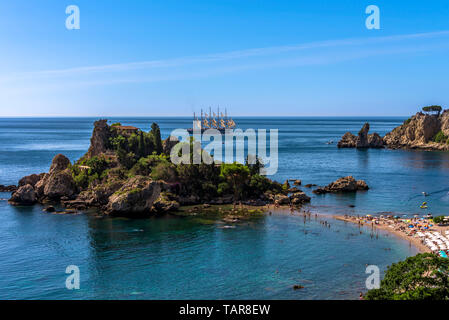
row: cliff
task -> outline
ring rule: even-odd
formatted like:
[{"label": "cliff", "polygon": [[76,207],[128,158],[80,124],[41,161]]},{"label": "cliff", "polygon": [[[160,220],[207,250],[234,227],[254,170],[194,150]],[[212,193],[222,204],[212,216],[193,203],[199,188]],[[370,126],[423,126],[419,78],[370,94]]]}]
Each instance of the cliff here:
[{"label": "cliff", "polygon": [[356,137],[348,131],[338,143],[338,148],[378,148],[385,147],[393,149],[410,149],[433,150],[449,150],[449,110],[445,110],[442,114],[427,114],[419,112],[407,120],[401,125],[388,133],[382,138],[376,133],[372,135],[368,135],[369,125],[367,122]]},{"label": "cliff", "polygon": [[385,143],[388,147],[393,149],[404,148],[430,150],[449,150],[448,138],[449,134],[449,110],[445,110],[441,115],[430,115],[419,112],[406,121],[400,126],[385,135],[383,139]]}]

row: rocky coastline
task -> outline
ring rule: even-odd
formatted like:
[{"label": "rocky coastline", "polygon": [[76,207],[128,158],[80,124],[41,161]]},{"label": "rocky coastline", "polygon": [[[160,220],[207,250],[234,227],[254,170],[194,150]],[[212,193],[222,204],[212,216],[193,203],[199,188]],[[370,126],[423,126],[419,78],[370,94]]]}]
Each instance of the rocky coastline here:
[{"label": "rocky coastline", "polygon": [[419,112],[407,120],[401,125],[385,135],[384,137],[380,137],[377,133],[369,134],[369,123],[365,124],[356,136],[349,132],[345,133],[341,139],[337,144],[338,148],[356,148],[360,149],[367,148],[411,149],[434,151],[449,151],[449,110],[445,110],[441,113],[431,114],[423,112]]},{"label": "rocky coastline", "polygon": [[259,175],[260,161],[256,165],[230,164],[212,165],[202,164],[198,165],[172,164],[169,159],[170,151],[179,142],[170,140],[161,140],[159,127],[154,123],[149,133],[133,127],[125,127],[120,124],[108,125],[107,120],[95,121],[90,146],[86,154],[74,163],[62,154],[55,155],[48,172],[26,176],[19,180],[17,187],[13,186],[4,187],[5,192],[12,192],[9,204],[17,206],[41,204],[51,209],[56,205],[80,211],[95,208],[105,215],[132,217],[146,217],[178,211],[182,206],[201,205],[206,206],[236,204],[251,206],[264,206],[268,204],[301,206],[312,199],[296,187],[302,184],[300,180],[294,181],[295,187],[286,186]]}]

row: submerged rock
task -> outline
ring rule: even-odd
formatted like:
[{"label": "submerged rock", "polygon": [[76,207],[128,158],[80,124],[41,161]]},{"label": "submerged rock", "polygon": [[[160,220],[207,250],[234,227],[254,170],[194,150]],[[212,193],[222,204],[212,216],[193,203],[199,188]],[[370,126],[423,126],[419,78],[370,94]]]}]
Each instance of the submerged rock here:
[{"label": "submerged rock", "polygon": [[56,211],[55,207],[51,206],[49,206],[44,209],[42,210],[46,212],[52,213]]}]

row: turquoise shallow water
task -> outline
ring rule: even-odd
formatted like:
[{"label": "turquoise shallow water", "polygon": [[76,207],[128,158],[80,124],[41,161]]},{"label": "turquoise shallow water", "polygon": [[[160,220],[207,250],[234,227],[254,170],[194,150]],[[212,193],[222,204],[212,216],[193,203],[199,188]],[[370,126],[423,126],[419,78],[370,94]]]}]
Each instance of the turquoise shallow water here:
[{"label": "turquoise shallow water", "polygon": [[[251,299],[341,299],[356,298],[365,285],[365,264],[376,264],[383,270],[390,264],[416,252],[408,243],[386,235],[371,235],[368,229],[360,233],[357,227],[332,220],[329,230],[313,219],[304,224],[303,217],[278,214],[255,220],[232,229],[221,229],[220,223],[204,224],[193,218],[173,218],[138,220],[99,218],[94,215],[59,216],[43,213],[40,207],[15,208],[0,199],[0,299],[110,299],[114,298],[133,299]],[[368,192],[346,195],[312,196],[312,209],[326,213],[377,213],[387,211],[406,213],[447,213],[448,201],[449,158],[448,153],[381,150],[338,150],[335,145],[324,144],[329,140],[337,141],[348,129],[356,133],[367,119],[373,129],[383,135],[402,122],[403,118],[375,118],[371,119],[349,118],[242,118],[236,120],[241,128],[279,128],[279,171],[273,178],[280,181],[290,178],[300,178],[305,183],[327,184],[339,177],[351,174],[357,178],[366,180],[371,188]],[[75,160],[87,151],[94,118],[27,119],[0,119],[0,184],[13,184],[24,175],[47,171],[54,154],[63,153]],[[136,119],[113,119],[148,130],[153,120],[159,123],[165,137],[173,128],[191,127],[189,118]],[[69,265],[79,265],[81,272],[81,288],[78,292],[65,289],[65,268]],[[429,211],[421,211],[418,207],[423,200],[422,191],[428,192]],[[306,288],[295,292],[291,287],[298,282]],[[9,194],[0,194],[1,199],[7,199]]]},{"label": "turquoise shallow water", "polygon": [[[0,235],[0,299],[235,299],[355,299],[364,287],[366,264],[376,264],[383,271],[388,264],[414,254],[416,250],[407,243],[383,234],[372,234],[369,228],[362,229],[362,234],[352,225],[328,219],[332,228],[325,227],[313,218],[305,221],[303,217],[286,214],[270,215],[237,225],[235,229],[224,229],[222,223],[208,224],[201,219],[189,218],[167,218],[144,220],[136,220],[101,218],[87,215],[67,216],[44,214],[39,206],[32,208],[4,208],[8,205],[4,201],[0,203],[2,231]],[[77,265],[80,269],[81,282],[79,291],[70,291],[65,288],[65,268],[69,265]],[[293,284],[301,284],[306,288],[298,291],[292,289]]]}]

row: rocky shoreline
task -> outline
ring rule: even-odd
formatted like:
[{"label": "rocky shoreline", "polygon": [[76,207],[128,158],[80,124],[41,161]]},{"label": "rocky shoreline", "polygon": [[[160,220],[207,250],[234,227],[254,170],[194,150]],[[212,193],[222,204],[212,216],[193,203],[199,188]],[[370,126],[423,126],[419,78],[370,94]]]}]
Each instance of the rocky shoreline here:
[{"label": "rocky shoreline", "polygon": [[419,112],[407,120],[400,126],[394,129],[383,137],[379,136],[377,133],[369,134],[369,123],[365,124],[356,136],[349,132],[345,133],[341,139],[337,144],[338,148],[356,148],[360,149],[367,148],[411,149],[430,151],[449,151],[449,110],[444,110],[442,113],[434,114]]},{"label": "rocky shoreline", "polygon": [[[234,204],[231,212],[238,212],[237,206],[250,208],[270,205],[298,207],[311,201],[310,197],[299,188],[302,184],[301,180],[295,179],[288,180],[281,184],[258,174],[261,164],[257,161],[255,165],[231,164],[212,165],[202,164],[198,165],[172,164],[169,160],[169,155],[178,142],[169,140],[161,140],[159,128],[155,123],[149,133],[133,127],[124,127],[119,124],[108,125],[106,120],[95,121],[89,149],[83,157],[73,163],[62,154],[55,155],[48,172],[26,176],[19,180],[18,186],[1,186],[5,192],[12,192],[9,203],[16,206],[45,205],[48,212],[55,212],[54,207],[61,206],[69,213],[91,209],[95,209],[105,215],[132,217],[146,217],[173,212],[182,211],[185,207],[198,205],[204,207]],[[317,187],[314,193],[318,194],[330,192],[355,192],[368,189],[366,183],[350,176],[339,179],[325,187]],[[312,188],[317,185],[309,184],[304,187]]]},{"label": "rocky shoreline", "polygon": [[2,186],[4,192],[12,192],[9,204],[17,206],[42,204],[50,208],[54,205],[60,205],[67,209],[84,210],[96,208],[104,215],[134,217],[147,217],[179,210],[181,206],[198,205],[215,205],[240,204],[248,206],[263,206],[270,203],[281,205],[289,204],[298,206],[310,201],[310,197],[297,188],[286,187],[257,173],[261,165],[226,164],[174,165],[169,160],[170,152],[178,142],[170,140],[161,140],[159,127],[153,123],[151,132],[144,132],[137,128],[116,124],[108,125],[106,120],[95,121],[90,146],[86,154],[80,159],[72,164],[68,158],[61,154],[55,155],[48,172],[26,176],[19,180],[18,186]]}]

